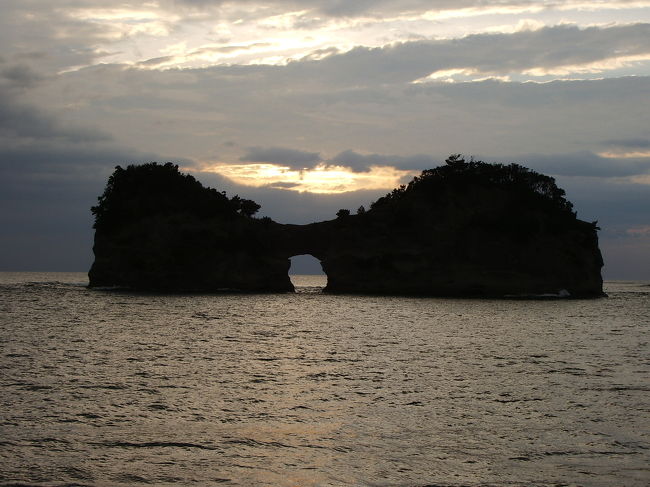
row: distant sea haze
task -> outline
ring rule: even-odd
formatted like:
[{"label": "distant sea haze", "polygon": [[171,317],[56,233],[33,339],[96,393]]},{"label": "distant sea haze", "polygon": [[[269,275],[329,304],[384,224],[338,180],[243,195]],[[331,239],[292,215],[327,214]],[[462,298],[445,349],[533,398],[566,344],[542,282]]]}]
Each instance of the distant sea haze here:
[{"label": "distant sea haze", "polygon": [[171,295],[88,289],[85,273],[0,273],[0,426],[0,485],[83,486],[160,485],[307,486],[556,486],[647,486],[650,482],[649,378],[650,286],[639,282],[606,282],[604,299],[537,301],[322,295],[326,276],[293,276],[296,294],[197,294]]}]

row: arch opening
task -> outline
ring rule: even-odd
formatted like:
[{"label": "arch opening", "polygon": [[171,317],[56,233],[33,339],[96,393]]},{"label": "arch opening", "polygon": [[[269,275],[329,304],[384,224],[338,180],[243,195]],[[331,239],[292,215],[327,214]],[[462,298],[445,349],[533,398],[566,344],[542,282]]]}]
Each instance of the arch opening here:
[{"label": "arch opening", "polygon": [[321,292],[327,284],[327,276],[322,267],[320,260],[310,254],[293,255],[290,259],[291,264],[288,272],[289,277],[297,292]]}]

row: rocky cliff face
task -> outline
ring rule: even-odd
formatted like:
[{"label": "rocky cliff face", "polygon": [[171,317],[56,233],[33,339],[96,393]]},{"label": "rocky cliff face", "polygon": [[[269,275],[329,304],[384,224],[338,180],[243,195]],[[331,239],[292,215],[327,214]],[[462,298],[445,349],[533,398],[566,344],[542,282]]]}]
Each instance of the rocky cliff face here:
[{"label": "rocky cliff face", "polygon": [[[95,262],[90,272],[90,286],[123,286],[139,289],[175,291],[215,291],[224,289],[277,292],[294,290],[287,276],[290,256],[310,253],[320,260],[328,278],[327,292],[344,293],[500,297],[510,295],[569,294],[575,297],[602,296],[601,259],[595,224],[579,221],[553,179],[516,165],[505,166],[466,161],[455,155],[444,166],[423,172],[421,176],[375,202],[367,212],[309,225],[280,225],[268,219],[251,219],[249,200],[229,200],[221,193],[201,187],[192,177],[181,175],[174,166],[149,165],[149,173],[133,166],[116,171],[96,209]],[[173,187],[190,178],[192,190],[205,196],[188,198],[198,204],[186,204],[187,194]],[[169,179],[163,189],[152,190],[152,171]],[[116,205],[134,191],[130,204]],[[120,214],[115,207],[128,208]]]}]

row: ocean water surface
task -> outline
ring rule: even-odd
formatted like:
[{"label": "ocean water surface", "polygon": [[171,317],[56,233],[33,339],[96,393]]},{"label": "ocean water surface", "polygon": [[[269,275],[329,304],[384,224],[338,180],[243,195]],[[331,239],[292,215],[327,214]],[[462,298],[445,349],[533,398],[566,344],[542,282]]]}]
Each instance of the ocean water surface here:
[{"label": "ocean water surface", "polygon": [[322,486],[648,486],[650,480],[650,285],[636,282],[607,282],[608,298],[582,301],[479,300],[321,295],[325,276],[295,276],[297,294],[234,295],[159,295],[88,289],[84,273],[0,273],[0,485],[83,486],[155,485]]}]

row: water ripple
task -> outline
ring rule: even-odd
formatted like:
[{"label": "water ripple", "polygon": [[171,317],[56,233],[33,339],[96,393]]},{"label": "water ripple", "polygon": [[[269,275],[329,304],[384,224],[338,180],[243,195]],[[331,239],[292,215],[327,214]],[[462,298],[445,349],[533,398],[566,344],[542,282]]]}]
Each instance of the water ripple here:
[{"label": "water ripple", "polygon": [[570,486],[646,486],[650,477],[649,386],[650,292],[632,283],[611,284],[610,299],[566,302],[467,300],[324,295],[311,284],[294,295],[149,295],[89,290],[80,285],[81,276],[57,274],[45,280],[0,277],[0,485],[52,487],[91,485],[97,487],[137,485],[336,486]]}]

